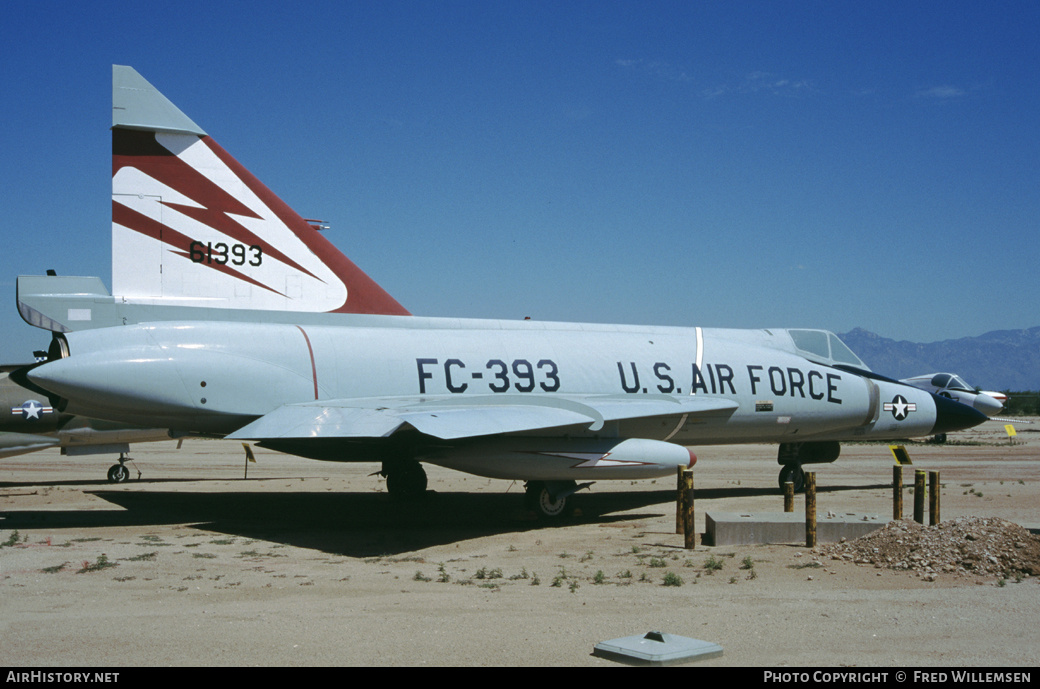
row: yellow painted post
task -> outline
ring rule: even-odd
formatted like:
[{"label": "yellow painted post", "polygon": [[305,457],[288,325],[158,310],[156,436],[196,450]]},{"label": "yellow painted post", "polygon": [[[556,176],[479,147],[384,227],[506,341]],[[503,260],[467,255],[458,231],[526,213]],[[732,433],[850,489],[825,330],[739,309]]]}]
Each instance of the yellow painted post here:
[{"label": "yellow painted post", "polygon": [[893,466],[893,519],[898,520],[902,519],[902,466],[898,464]]},{"label": "yellow painted post", "polygon": [[794,509],[794,484],[790,481],[784,482],[784,513],[793,513]]},{"label": "yellow painted post", "polygon": [[677,468],[676,503],[675,534],[684,534],[683,512],[684,492],[684,472],[687,468],[679,464]]},{"label": "yellow painted post", "polygon": [[914,520],[921,524],[924,524],[924,509],[925,487],[925,471],[918,469],[915,474],[914,503]]},{"label": "yellow painted post", "polygon": [[929,525],[933,526],[939,523],[940,519],[940,492],[939,471],[929,471],[929,478],[930,497],[929,508]]},{"label": "yellow painted post", "polygon": [[255,463],[255,459],[252,451],[250,446],[246,443],[242,443],[245,453],[244,475],[244,479],[247,479],[248,475],[248,465],[250,462]]},{"label": "yellow painted post", "polygon": [[686,550],[694,549],[696,538],[696,531],[694,521],[694,479],[692,470],[687,470],[683,472],[683,482],[684,486],[683,493],[683,514],[684,546]]},{"label": "yellow painted post", "polygon": [[806,500],[805,505],[806,527],[806,547],[811,548],[815,547],[817,541],[816,498],[816,487],[815,472],[805,472],[805,492]]}]

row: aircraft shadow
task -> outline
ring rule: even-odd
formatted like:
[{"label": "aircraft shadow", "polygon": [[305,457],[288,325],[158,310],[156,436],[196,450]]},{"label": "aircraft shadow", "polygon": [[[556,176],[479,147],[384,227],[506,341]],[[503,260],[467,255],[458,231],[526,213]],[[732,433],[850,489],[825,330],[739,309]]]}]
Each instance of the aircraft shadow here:
[{"label": "aircraft shadow", "polygon": [[[2,528],[57,528],[142,527],[185,523],[213,532],[280,543],[349,557],[370,557],[392,555],[494,535],[552,529],[579,523],[605,524],[653,518],[674,514],[675,490],[584,493],[578,495],[579,516],[558,521],[541,521],[524,509],[522,495],[515,493],[430,492],[424,499],[413,502],[394,501],[385,493],[302,492],[282,493],[97,490],[88,492],[121,508],[112,510],[16,511],[0,513]],[[695,493],[697,500],[735,500],[732,510],[739,511],[740,498],[776,496],[778,512],[782,504],[775,488],[727,487],[700,490]],[[825,487],[818,492],[885,488],[881,486]]]},{"label": "aircraft shadow", "polygon": [[[104,478],[94,479],[59,480],[49,481],[0,481],[0,489],[9,488],[21,488],[25,489],[47,487],[81,487],[88,486],[107,487],[113,485]],[[209,480],[214,481],[227,481],[227,478],[213,479],[185,478],[134,478],[132,484],[147,483],[197,483]],[[281,477],[250,479],[259,481],[285,480]]]},{"label": "aircraft shadow", "polygon": [[[353,557],[393,555],[493,535],[524,532],[588,522],[605,523],[651,518],[662,515],[659,503],[672,497],[663,493],[581,495],[581,516],[555,522],[540,521],[524,509],[521,494],[429,493],[425,499],[414,502],[394,501],[386,493],[254,493],[131,492],[102,490],[89,492],[123,509],[114,510],[18,511],[0,513],[2,528],[85,528],[191,524],[208,531],[263,540]],[[652,513],[630,510],[658,506]],[[627,510],[624,515],[610,513]],[[628,497],[619,503],[618,496]]]}]

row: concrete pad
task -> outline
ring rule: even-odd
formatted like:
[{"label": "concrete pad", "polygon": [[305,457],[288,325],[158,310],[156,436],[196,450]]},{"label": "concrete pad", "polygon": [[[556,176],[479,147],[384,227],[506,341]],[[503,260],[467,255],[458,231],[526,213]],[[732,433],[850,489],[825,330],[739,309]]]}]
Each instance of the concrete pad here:
[{"label": "concrete pad", "polygon": [[[706,530],[704,544],[719,545],[794,543],[805,543],[805,516],[803,511],[788,513],[744,513],[712,512],[706,514]],[[817,515],[817,543],[838,541],[842,538],[854,539],[881,528],[887,524],[888,519],[875,514],[846,513],[842,514],[825,513]]]}]

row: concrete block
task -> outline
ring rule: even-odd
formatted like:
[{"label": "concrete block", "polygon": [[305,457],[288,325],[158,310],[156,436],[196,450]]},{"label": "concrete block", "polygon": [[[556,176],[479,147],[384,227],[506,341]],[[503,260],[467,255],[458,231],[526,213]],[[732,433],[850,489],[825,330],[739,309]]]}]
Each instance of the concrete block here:
[{"label": "concrete block", "polygon": [[[762,544],[779,543],[805,543],[805,512],[783,513],[738,513],[712,512],[706,514],[705,544],[712,545]],[[851,539],[859,537],[883,527],[889,520],[880,518],[878,514],[861,514],[851,513],[839,514],[825,513],[817,515],[817,542],[836,542],[842,538]]]}]

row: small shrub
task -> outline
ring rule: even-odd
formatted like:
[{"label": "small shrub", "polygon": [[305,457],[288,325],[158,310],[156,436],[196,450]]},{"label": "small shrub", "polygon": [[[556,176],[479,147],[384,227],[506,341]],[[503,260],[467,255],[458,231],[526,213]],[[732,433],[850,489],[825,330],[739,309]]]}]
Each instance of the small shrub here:
[{"label": "small shrub", "polygon": [[706,571],[710,575],[722,569],[724,565],[723,561],[716,559],[714,555],[711,555],[705,562],[704,566]]},{"label": "small shrub", "polygon": [[85,573],[103,570],[104,569],[117,566],[117,563],[111,562],[108,560],[107,555],[103,553],[97,559],[95,563],[84,562],[82,568],[76,573]]},{"label": "small shrub", "polygon": [[673,572],[668,572],[664,575],[663,584],[665,586],[682,586],[684,582],[682,578],[678,575]]},{"label": "small shrub", "polygon": [[129,561],[151,561],[155,559],[157,555],[157,552],[150,552],[137,555],[126,558],[128,562]]}]

